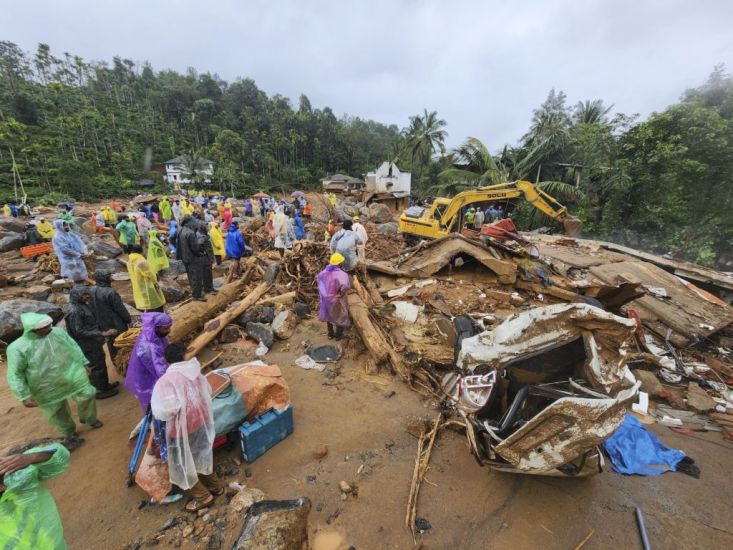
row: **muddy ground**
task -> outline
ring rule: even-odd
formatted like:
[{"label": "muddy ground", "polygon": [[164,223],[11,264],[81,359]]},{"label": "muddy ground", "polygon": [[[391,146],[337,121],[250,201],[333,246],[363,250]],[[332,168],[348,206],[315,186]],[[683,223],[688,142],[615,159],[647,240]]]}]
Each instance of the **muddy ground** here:
[{"label": "muddy ground", "polygon": [[[423,548],[521,548],[572,549],[592,531],[585,548],[641,548],[633,511],[638,505],[644,512],[653,548],[733,548],[730,471],[733,446],[714,433],[681,436],[657,425],[650,427],[667,443],[683,450],[698,462],[703,472],[699,480],[674,472],[655,477],[627,477],[608,471],[589,479],[557,479],[494,473],[478,466],[470,455],[463,436],[450,430],[440,433],[420,496],[417,515],[428,520],[433,528],[418,539]],[[345,549],[414,548],[413,539],[403,522],[416,451],[416,439],[404,429],[413,416],[436,417],[435,406],[389,375],[365,376],[358,360],[341,360],[339,374],[332,381],[323,373],[303,370],[293,365],[304,339],[326,344],[324,326],[314,320],[302,323],[288,343],[278,342],[265,359],[280,366],[291,388],[296,432],[251,465],[252,478],[245,478],[242,464],[239,476],[229,478],[263,490],[269,498],[286,499],[307,495],[314,505],[310,517],[311,543],[315,549]],[[137,509],[145,495],[137,487],[127,488],[125,482],[129,454],[126,437],[141,415],[134,398],[124,390],[119,396],[99,402],[100,417],[105,423],[103,430],[80,429],[87,442],[74,454],[68,471],[47,483],[59,507],[70,549],[122,548],[131,541],[150,535],[170,517],[184,514],[181,503]],[[50,428],[37,410],[24,409],[10,394],[4,379],[0,386],[0,412],[3,416],[1,449],[23,440],[51,434]],[[342,479],[358,487],[358,496],[341,500],[338,485]],[[320,444],[328,445],[328,455],[320,461],[313,458],[313,452]],[[215,460],[237,455],[236,449],[215,454]],[[307,476],[315,476],[315,484],[307,482]]]}]

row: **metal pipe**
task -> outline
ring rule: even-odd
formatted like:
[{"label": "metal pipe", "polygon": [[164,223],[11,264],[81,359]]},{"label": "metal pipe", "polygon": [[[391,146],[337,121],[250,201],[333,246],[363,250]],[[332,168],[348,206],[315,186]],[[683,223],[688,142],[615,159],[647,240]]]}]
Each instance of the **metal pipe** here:
[{"label": "metal pipe", "polygon": [[636,507],[635,509],[635,513],[639,531],[640,533],[642,544],[644,550],[649,550],[651,549],[646,529],[642,512],[640,508]]}]

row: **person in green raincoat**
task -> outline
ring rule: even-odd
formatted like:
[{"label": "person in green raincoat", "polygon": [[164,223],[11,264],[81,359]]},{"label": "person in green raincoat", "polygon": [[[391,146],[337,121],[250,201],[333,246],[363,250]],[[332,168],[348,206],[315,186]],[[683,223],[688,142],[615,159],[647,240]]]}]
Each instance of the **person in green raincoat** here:
[{"label": "person in green raincoat", "polygon": [[156,274],[161,271],[166,269],[170,266],[165,245],[158,239],[158,230],[149,230],[149,239],[147,255],[147,261],[151,268]]},{"label": "person in green raincoat", "polygon": [[3,548],[37,550],[65,550],[67,546],[64,539],[63,526],[53,498],[42,482],[65,471],[69,463],[69,451],[61,444],[53,443],[46,446],[33,448],[22,454],[0,457],[0,542]]},{"label": "person in green raincoat", "polygon": [[134,222],[134,217],[131,215],[119,222],[115,228],[119,235],[119,242],[124,252],[128,254],[131,252],[132,248],[137,242],[139,238],[138,228]]},{"label": "person in green raincoat", "polygon": [[94,428],[102,428],[102,423],[97,419],[96,390],[90,383],[85,366],[89,363],[76,342],[64,330],[52,326],[51,316],[35,313],[23,313],[20,317],[24,332],[22,336],[10,344],[7,349],[7,381],[12,394],[28,408],[39,407],[54,427],[64,436],[75,436],[76,426],[71,414],[68,399],[72,399],[77,403],[80,421]]},{"label": "person in green raincoat", "polygon": [[159,210],[161,215],[164,222],[169,222],[173,217],[172,208],[170,203],[167,197],[163,197],[159,204]]}]

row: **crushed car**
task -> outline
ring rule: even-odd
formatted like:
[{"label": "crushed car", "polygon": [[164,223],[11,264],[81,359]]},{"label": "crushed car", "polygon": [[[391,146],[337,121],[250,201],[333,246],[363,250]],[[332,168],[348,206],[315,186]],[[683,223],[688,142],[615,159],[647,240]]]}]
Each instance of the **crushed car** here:
[{"label": "crushed car", "polygon": [[625,355],[631,350],[636,321],[615,315],[588,304],[570,303],[529,309],[513,315],[492,330],[477,333],[473,320],[466,316],[455,317],[457,358],[455,371],[443,377],[443,388],[455,408],[466,421],[473,451],[481,463],[499,471],[550,476],[590,476],[602,471],[603,458],[598,446],[621,425],[631,403],[636,400],[640,384],[625,364]]}]

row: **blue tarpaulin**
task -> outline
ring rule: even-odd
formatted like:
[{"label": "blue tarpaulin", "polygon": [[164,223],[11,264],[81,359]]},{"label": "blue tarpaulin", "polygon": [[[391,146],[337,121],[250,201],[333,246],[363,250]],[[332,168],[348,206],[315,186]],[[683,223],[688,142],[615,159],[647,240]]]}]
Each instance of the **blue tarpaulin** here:
[{"label": "blue tarpaulin", "polygon": [[625,474],[652,475],[658,475],[667,471],[673,471],[677,469],[677,465],[686,456],[683,452],[666,446],[653,434],[648,431],[631,413],[627,413],[623,423],[603,445],[610,458],[614,471]]}]

